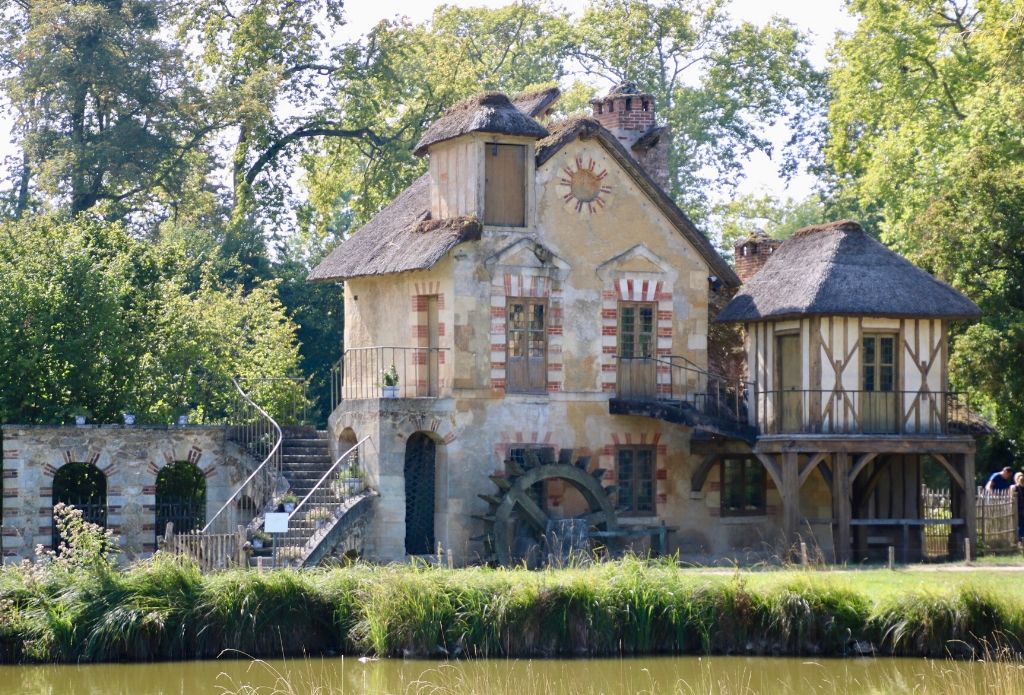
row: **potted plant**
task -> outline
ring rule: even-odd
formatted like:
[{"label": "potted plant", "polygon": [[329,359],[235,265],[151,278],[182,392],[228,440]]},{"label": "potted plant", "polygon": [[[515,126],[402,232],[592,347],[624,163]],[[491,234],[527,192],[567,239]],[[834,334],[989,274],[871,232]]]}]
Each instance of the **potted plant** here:
[{"label": "potted plant", "polygon": [[398,398],[398,392],[399,376],[396,367],[393,362],[387,369],[381,372],[382,385],[384,398]]},{"label": "potted plant", "polygon": [[266,532],[261,530],[253,531],[251,541],[253,549],[261,549],[271,544],[272,542],[272,537]]},{"label": "potted plant", "polygon": [[295,494],[289,492],[282,496],[279,501],[282,506],[284,512],[290,513],[294,511],[299,500]]},{"label": "potted plant", "polygon": [[322,506],[312,508],[306,517],[314,523],[316,529],[321,529],[334,518],[334,514],[328,507]]},{"label": "potted plant", "polygon": [[277,560],[287,564],[293,561],[300,560],[304,552],[305,548],[301,546],[291,545],[293,546],[282,546],[277,549]]},{"label": "potted plant", "polygon": [[336,482],[336,493],[339,498],[343,499],[358,494],[362,489],[364,485],[362,472],[357,461],[342,471],[341,475]]}]

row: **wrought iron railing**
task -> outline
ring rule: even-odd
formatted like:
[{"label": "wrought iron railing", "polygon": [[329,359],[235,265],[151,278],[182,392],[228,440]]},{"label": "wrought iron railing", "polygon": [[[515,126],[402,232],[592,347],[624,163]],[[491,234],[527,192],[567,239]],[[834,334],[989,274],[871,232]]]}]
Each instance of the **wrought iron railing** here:
[{"label": "wrought iron railing", "polygon": [[238,404],[226,429],[226,437],[235,442],[244,450],[261,462],[245,481],[237,488],[203,527],[202,532],[207,533],[217,526],[224,526],[224,531],[229,530],[231,522],[224,512],[244,495],[252,502],[251,509],[257,513],[265,508],[273,499],[277,481],[281,473],[281,461],[282,432],[280,425],[244,391],[237,381],[233,381],[239,395]]},{"label": "wrought iron railing", "polygon": [[346,501],[362,492],[366,486],[364,472],[360,470],[361,453],[368,436],[360,440],[343,453],[321,477],[303,499],[299,501],[289,514],[288,531],[275,539],[275,564],[281,566],[298,562],[321,541],[333,524],[344,511]]},{"label": "wrought iron railing", "polygon": [[816,433],[829,434],[945,434],[965,431],[974,417],[965,401],[955,393],[910,391],[816,390],[772,390],[758,392],[756,400],[756,419],[762,434]]},{"label": "wrought iron railing", "polygon": [[[312,413],[312,401],[309,395],[309,379],[294,377],[257,377],[239,379],[239,384],[249,399],[260,403],[267,412],[273,413],[273,417],[280,426],[313,424]],[[235,409],[237,411],[245,403],[238,403]],[[238,400],[243,401],[242,395],[238,395]]]},{"label": "wrought iron railing", "polygon": [[447,379],[449,350],[445,348],[375,346],[363,348],[351,348],[345,351],[343,357],[332,369],[331,406],[332,412],[342,400],[381,398],[434,398],[451,393]]},{"label": "wrought iron railing", "polygon": [[691,408],[707,416],[743,425],[757,424],[749,421],[752,414],[748,407],[748,401],[756,391],[756,384],[708,372],[682,356],[644,357],[628,357],[616,356],[616,396],[624,400],[647,401],[664,401]]}]

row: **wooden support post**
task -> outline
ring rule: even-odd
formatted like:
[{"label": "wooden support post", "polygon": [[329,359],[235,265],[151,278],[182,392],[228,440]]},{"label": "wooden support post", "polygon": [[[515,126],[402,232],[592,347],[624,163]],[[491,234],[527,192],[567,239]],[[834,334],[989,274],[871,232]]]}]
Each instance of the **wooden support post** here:
[{"label": "wooden support post", "polygon": [[964,538],[964,555],[966,564],[971,562],[971,542],[970,538]]},{"label": "wooden support post", "polygon": [[844,563],[849,562],[851,554],[851,539],[850,520],[852,516],[852,503],[851,486],[849,477],[850,465],[850,458],[848,453],[840,452],[833,455],[833,465],[832,494],[834,546],[835,557],[836,563]]},{"label": "wooden support post", "polygon": [[976,513],[977,491],[975,481],[975,455],[973,451],[963,455],[963,503],[960,507],[963,511],[965,528],[965,539],[973,546],[977,546],[977,518]]},{"label": "wooden support post", "polygon": [[807,543],[802,541],[800,544],[800,559],[802,567],[806,569],[809,565],[808,551],[807,547]]},{"label": "wooden support post", "polygon": [[888,548],[888,570],[895,570],[895,548],[891,544]]},{"label": "wooden support post", "polygon": [[799,493],[800,480],[799,473],[799,461],[797,452],[787,452],[782,455],[782,479],[783,487],[780,492],[783,506],[783,528],[784,542],[787,548],[787,554],[791,554],[793,545],[796,541],[800,516]]},{"label": "wooden support post", "polygon": [[241,568],[247,568],[248,564],[248,561],[245,549],[246,537],[246,531],[244,525],[237,525],[237,556],[238,566]]}]

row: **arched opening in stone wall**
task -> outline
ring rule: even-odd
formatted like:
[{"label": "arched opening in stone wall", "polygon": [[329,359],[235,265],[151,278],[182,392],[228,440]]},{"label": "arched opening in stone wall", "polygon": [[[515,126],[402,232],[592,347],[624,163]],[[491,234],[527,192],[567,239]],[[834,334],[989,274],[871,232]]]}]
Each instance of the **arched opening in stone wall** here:
[{"label": "arched opening in stone wall", "polygon": [[[82,512],[84,521],[96,524],[105,528],[107,524],[107,478],[95,465],[79,462],[73,462],[60,467],[54,476],[52,491],[52,507],[60,504],[71,505]],[[62,540],[54,517],[52,524],[52,549],[59,549]]]},{"label": "arched opening in stone wall", "polygon": [[436,445],[431,436],[423,432],[416,432],[408,438],[406,444],[404,470],[405,494],[405,549],[407,555],[423,555],[433,553],[436,541],[435,524],[436,458]]},{"label": "arched opening in stone wall", "polygon": [[167,523],[173,523],[174,533],[184,533],[201,529],[205,525],[206,511],[206,482],[203,473],[195,464],[188,461],[175,461],[161,469],[156,479],[156,518],[155,531],[157,536],[164,535]]},{"label": "arched opening in stone wall", "polygon": [[[339,440],[338,454],[341,455],[348,451],[358,443],[357,435],[352,428],[346,428],[340,433]],[[360,463],[358,457],[358,449],[350,458],[350,467],[358,467]]]}]

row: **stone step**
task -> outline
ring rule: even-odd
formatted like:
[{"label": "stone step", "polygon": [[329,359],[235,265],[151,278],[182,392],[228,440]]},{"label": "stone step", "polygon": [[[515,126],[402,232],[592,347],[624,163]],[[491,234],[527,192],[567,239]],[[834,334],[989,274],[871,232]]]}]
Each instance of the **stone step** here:
[{"label": "stone step", "polygon": [[282,441],[282,446],[301,446],[318,447],[329,446],[329,441],[325,438],[289,438],[285,437]]},{"label": "stone step", "polygon": [[325,452],[309,453],[296,454],[284,452],[281,458],[282,462],[293,463],[300,463],[310,461],[317,463],[325,461],[333,464],[333,460],[329,454]]}]

